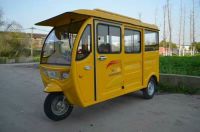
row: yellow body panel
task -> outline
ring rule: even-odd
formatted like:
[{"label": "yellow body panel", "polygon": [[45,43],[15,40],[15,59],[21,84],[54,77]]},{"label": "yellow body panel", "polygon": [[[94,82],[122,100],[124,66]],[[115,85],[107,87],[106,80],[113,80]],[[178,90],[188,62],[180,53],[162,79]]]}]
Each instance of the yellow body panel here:
[{"label": "yellow body panel", "polygon": [[[136,91],[142,88],[143,88],[142,73],[142,49],[143,45],[142,45],[141,46],[141,53],[137,53],[129,54],[125,53],[125,50],[123,53],[123,61],[124,79],[124,86],[127,94],[128,93],[134,91]],[[141,32],[141,38],[143,37],[142,33],[142,28],[135,26],[133,26],[126,24],[122,27],[124,28],[123,33],[125,29],[130,29],[134,30],[139,31]],[[124,46],[124,41],[122,41],[123,43]],[[141,40],[141,45],[142,43],[142,41]],[[124,37],[123,38],[124,40]]]},{"label": "yellow body panel", "polygon": [[[159,56],[158,51],[150,52],[144,52],[144,29],[148,29],[158,31],[157,27],[147,24],[142,23],[138,20],[130,18],[116,14],[112,14],[108,12],[98,10],[94,11],[82,10],[72,12],[80,15],[72,16],[78,20],[85,19],[85,21],[79,31],[74,43],[74,47],[72,53],[72,61],[70,66],[64,66],[41,64],[40,67],[40,71],[43,82],[45,87],[44,90],[46,92],[63,92],[66,97],[70,103],[78,106],[85,107],[91,105],[128,93],[142,89],[146,87],[150,78],[153,76],[159,81]],[[95,38],[96,32],[96,22],[101,23],[105,22],[110,23],[119,24],[121,31],[122,36],[121,53],[119,54],[99,54],[97,50]],[[124,29],[126,28],[137,30],[141,32],[141,53],[135,54],[126,54],[124,51]],[[91,25],[92,45],[92,51],[86,58],[82,60],[76,61],[76,56],[78,44],[82,34],[85,28],[89,24]],[[46,76],[43,69],[54,70],[60,72],[65,72],[69,73],[69,77],[66,79],[51,79]],[[61,17],[53,19],[53,18],[40,23],[46,25],[51,25],[54,21],[56,25],[59,22]],[[98,56],[105,56],[108,58],[104,61],[100,61]],[[90,66],[92,70],[85,70],[85,66]],[[106,18],[110,16],[109,20]],[[80,14],[83,15],[81,18]],[[89,16],[91,17],[84,17]]]}]

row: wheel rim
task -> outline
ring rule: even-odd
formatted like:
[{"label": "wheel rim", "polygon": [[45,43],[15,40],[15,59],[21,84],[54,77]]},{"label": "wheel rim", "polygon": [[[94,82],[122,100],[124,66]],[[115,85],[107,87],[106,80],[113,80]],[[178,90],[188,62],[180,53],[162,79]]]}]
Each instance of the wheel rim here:
[{"label": "wheel rim", "polygon": [[151,80],[148,85],[148,93],[149,95],[153,95],[155,88],[155,86],[153,82]]},{"label": "wheel rim", "polygon": [[51,106],[52,112],[56,115],[61,116],[59,115],[64,115],[67,111],[69,107],[70,106],[66,103],[65,98],[64,96],[57,96],[52,102]]}]

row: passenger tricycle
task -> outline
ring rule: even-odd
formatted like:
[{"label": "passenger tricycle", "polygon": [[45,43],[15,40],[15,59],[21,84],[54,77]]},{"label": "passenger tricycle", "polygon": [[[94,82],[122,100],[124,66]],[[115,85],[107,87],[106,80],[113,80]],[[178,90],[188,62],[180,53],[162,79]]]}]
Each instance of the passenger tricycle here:
[{"label": "passenger tricycle", "polygon": [[74,105],[85,107],[119,96],[135,91],[142,90],[145,98],[148,99],[153,98],[157,84],[159,81],[159,61],[158,42],[159,30],[157,26],[141,22],[140,20],[98,9],[92,10],[86,10],[82,9],[69,12],[67,12],[57,16],[38,23],[35,25],[48,26],[54,27],[53,28],[46,38],[41,52],[40,71],[41,77],[44,84],[44,92],[49,93],[44,103],[44,111],[49,118],[56,121],[61,120],[70,115]]}]

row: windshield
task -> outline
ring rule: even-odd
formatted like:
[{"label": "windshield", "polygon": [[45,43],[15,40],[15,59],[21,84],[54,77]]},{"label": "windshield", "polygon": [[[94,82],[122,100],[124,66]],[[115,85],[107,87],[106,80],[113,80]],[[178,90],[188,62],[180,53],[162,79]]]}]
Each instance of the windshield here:
[{"label": "windshield", "polygon": [[71,63],[71,59],[72,51],[75,39],[82,24],[82,22],[75,22],[77,23],[72,23],[68,25],[57,27],[56,27],[51,31],[46,40],[43,47],[42,54],[41,63],[44,64],[53,64],[70,65]]}]

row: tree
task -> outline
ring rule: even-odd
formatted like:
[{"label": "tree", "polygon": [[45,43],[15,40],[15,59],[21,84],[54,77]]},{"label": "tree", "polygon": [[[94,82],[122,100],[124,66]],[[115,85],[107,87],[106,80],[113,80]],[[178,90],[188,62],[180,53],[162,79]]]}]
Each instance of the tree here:
[{"label": "tree", "polygon": [[6,26],[6,31],[13,32],[21,32],[22,27],[23,26],[15,21],[13,21],[9,22]]},{"label": "tree", "polygon": [[3,12],[0,8],[0,27],[4,26],[5,30],[0,32],[0,57],[8,57],[12,58],[13,57],[18,57],[23,54],[24,55],[26,55],[28,51],[27,50],[30,42],[30,38],[27,34],[23,33],[21,33],[22,27],[20,24],[15,21],[7,22],[6,23],[3,19]]},{"label": "tree", "polygon": [[0,8],[0,27],[4,25],[3,16],[3,12]]},{"label": "tree", "polygon": [[13,21],[9,23],[4,27],[6,27],[6,31],[5,32],[1,32],[0,39],[0,56],[3,57],[11,57],[9,58],[15,57],[19,57],[27,47],[29,42],[28,38],[30,38],[25,34],[20,32],[22,28],[22,26],[18,23],[14,21]]},{"label": "tree", "polygon": [[2,33],[1,33],[0,37],[1,41],[0,46],[0,56],[3,57],[11,57],[9,58],[15,57],[19,57],[27,47],[28,39],[28,37],[25,37],[25,34],[16,32],[4,32]]},{"label": "tree", "polygon": [[161,47],[165,47],[163,48],[167,47],[171,47],[173,49],[177,49],[177,44],[176,44],[172,42],[171,43],[164,40],[162,40],[159,45]]},{"label": "tree", "polygon": [[200,52],[200,42],[193,42],[189,48],[190,49],[194,49],[195,48],[197,52]]}]

